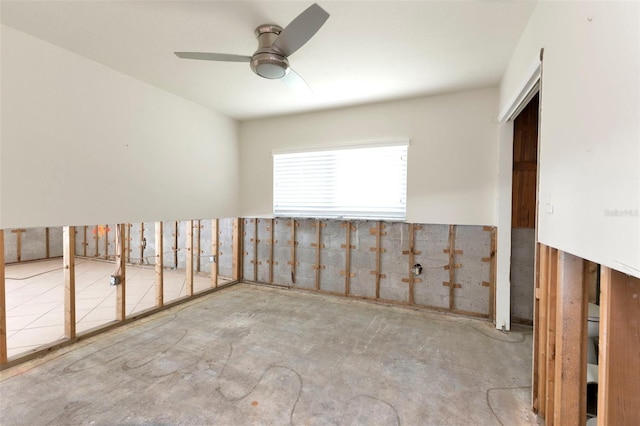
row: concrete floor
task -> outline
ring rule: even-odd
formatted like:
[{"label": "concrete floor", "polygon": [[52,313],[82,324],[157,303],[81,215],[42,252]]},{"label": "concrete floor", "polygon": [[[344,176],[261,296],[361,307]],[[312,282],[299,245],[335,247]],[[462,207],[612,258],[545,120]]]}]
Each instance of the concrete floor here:
[{"label": "concrete floor", "polygon": [[470,425],[529,425],[538,423],[530,410],[532,329],[524,327],[507,334],[495,330],[491,324],[482,321],[301,292],[240,284],[150,317],[0,373],[0,425],[28,424],[182,424],[205,425],[281,424]]}]

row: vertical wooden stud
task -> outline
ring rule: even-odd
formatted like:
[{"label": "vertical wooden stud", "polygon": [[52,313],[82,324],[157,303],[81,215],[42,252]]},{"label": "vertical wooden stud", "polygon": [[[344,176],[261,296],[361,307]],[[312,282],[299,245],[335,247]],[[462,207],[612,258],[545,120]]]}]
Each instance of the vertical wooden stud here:
[{"label": "vertical wooden stud", "polygon": [[344,287],[346,297],[350,294],[351,263],[351,251],[352,247],[351,242],[351,238],[352,226],[350,221],[345,221],[344,225],[346,229],[345,242],[344,249],[345,247],[345,272],[344,270],[345,280]]},{"label": "vertical wooden stud", "polygon": [[125,239],[127,246],[126,250],[125,251],[125,258],[127,263],[131,263],[130,255],[131,257],[131,245],[132,247],[131,240],[131,229],[132,225],[131,223],[127,223],[126,225],[125,223],[125,228],[126,234]]},{"label": "vertical wooden stud", "polygon": [[87,247],[88,243],[87,238],[87,226],[83,226],[83,256],[86,257],[87,257]]},{"label": "vertical wooden stud", "polygon": [[415,245],[414,224],[410,223],[409,226],[409,294],[408,296],[409,300],[409,304],[413,305],[415,302],[414,294],[415,292],[415,279],[413,275],[413,268],[415,257]]},{"label": "vertical wooden stud", "polygon": [[321,222],[317,219],[315,224],[316,230],[316,252],[315,275],[315,290],[318,291],[320,290],[320,266],[321,256],[320,252],[321,246],[320,247],[321,241]]},{"label": "vertical wooden stud", "polygon": [[213,219],[211,226],[212,238],[211,236],[212,244],[212,252],[213,262],[211,265],[211,286],[214,288],[218,286],[218,281],[219,261],[218,257],[219,237],[218,231],[219,219]]},{"label": "vertical wooden stud", "polygon": [[269,232],[270,232],[269,245],[269,284],[273,284],[274,266],[274,235],[275,235],[274,231],[275,221],[274,219],[270,219]]},{"label": "vertical wooden stud", "polygon": [[193,230],[193,220],[189,220],[185,222],[186,232],[186,290],[187,296],[193,296]]},{"label": "vertical wooden stud", "polygon": [[104,238],[105,236],[104,244],[104,248],[105,252],[104,255],[104,259],[108,259],[109,257],[109,233],[110,229],[108,224],[104,226]]},{"label": "vertical wooden stud", "polygon": [[640,279],[622,273],[603,266],[601,273],[600,320],[599,343],[600,341],[598,391],[598,425],[640,425],[640,405],[638,401],[640,390]]},{"label": "vertical wooden stud", "polygon": [[583,286],[583,260],[567,253],[560,251],[558,267],[558,277],[556,319],[556,357],[554,423],[560,425],[582,425],[586,423],[586,373],[587,313],[588,293]]},{"label": "vertical wooden stud", "polygon": [[547,331],[548,327],[547,318],[547,297],[549,282],[548,278],[549,260],[549,247],[538,243],[539,251],[538,278],[539,276],[538,287],[535,302],[537,307],[536,312],[536,320],[534,358],[534,385],[532,390],[534,401],[534,407],[537,413],[544,419],[546,414],[545,408],[546,406],[546,387],[547,377],[546,373],[547,359]]},{"label": "vertical wooden stud", "polygon": [[5,267],[4,244],[4,231],[0,228],[0,365],[6,364],[8,359],[7,354],[7,333],[6,318],[5,277]]},{"label": "vertical wooden stud", "polygon": [[240,280],[242,275],[241,270],[242,251],[241,242],[241,220],[238,218],[233,219],[232,242],[232,250],[233,254],[232,267],[232,279],[235,281]]},{"label": "vertical wooden stud", "polygon": [[116,224],[116,244],[115,257],[117,274],[120,276],[120,282],[116,287],[116,320],[120,321],[124,321],[126,317],[126,258],[125,254],[127,249],[126,244],[127,241],[125,237],[125,224]]},{"label": "vertical wooden stud", "polygon": [[63,227],[63,262],[64,266],[65,298],[65,337],[68,339],[74,339],[76,336],[76,332],[75,281],[75,227]]},{"label": "vertical wooden stud", "polygon": [[456,229],[455,225],[449,225],[449,235],[448,239],[449,245],[448,249],[449,261],[449,309],[452,310],[455,308],[455,302],[454,298],[455,294],[455,243],[455,233]]},{"label": "vertical wooden stud", "polygon": [[290,243],[291,247],[291,280],[293,284],[295,284],[296,274],[296,229],[297,224],[295,219],[293,217],[290,222],[291,230],[291,239]]},{"label": "vertical wooden stud", "polygon": [[179,240],[179,221],[176,220],[174,224],[173,241],[173,251],[174,263],[173,267],[177,269],[178,267],[178,262]]},{"label": "vertical wooden stud", "polygon": [[95,225],[93,231],[93,238],[95,242],[95,246],[94,257],[99,257],[99,229],[100,229],[98,225]]},{"label": "vertical wooden stud", "polygon": [[45,229],[45,255],[47,259],[50,258],[50,229],[51,228],[47,227]]},{"label": "vertical wooden stud", "polygon": [[156,249],[155,258],[155,303],[157,307],[163,306],[163,298],[164,300],[163,292],[163,222],[155,222],[155,251]]},{"label": "vertical wooden stud", "polygon": [[10,232],[16,234],[16,252],[17,262],[21,262],[22,248],[22,233],[26,232],[26,229],[14,229]]},{"label": "vertical wooden stud", "polygon": [[490,255],[491,259],[490,264],[490,282],[489,293],[490,291],[489,300],[489,319],[495,322],[495,315],[496,293],[497,255],[497,228],[493,226],[491,233],[491,251]]},{"label": "vertical wooden stud", "polygon": [[260,220],[256,218],[254,221],[254,226],[253,249],[253,281],[256,282],[258,281],[258,237],[259,233],[258,232],[258,228]]},{"label": "vertical wooden stud", "polygon": [[140,222],[140,230],[139,251],[139,262],[140,264],[144,264],[145,256],[146,241],[145,234],[145,229],[144,222]]},{"label": "vertical wooden stud", "polygon": [[546,366],[546,385],[545,393],[546,397],[545,410],[545,426],[554,426],[555,396],[555,382],[556,360],[556,324],[557,292],[558,270],[558,250],[554,248],[548,248],[548,270],[544,272],[547,276],[547,326],[546,351],[547,355]]},{"label": "vertical wooden stud", "polygon": [[376,272],[375,289],[376,299],[380,299],[380,290],[381,268],[381,243],[382,227],[382,223],[378,220],[376,227],[377,227],[376,238],[376,251],[375,249],[376,257]]},{"label": "vertical wooden stud", "polygon": [[196,264],[195,269],[197,272],[201,272],[201,252],[202,254],[201,247],[201,221],[196,219],[195,224],[196,228],[195,241],[195,248],[194,252]]}]

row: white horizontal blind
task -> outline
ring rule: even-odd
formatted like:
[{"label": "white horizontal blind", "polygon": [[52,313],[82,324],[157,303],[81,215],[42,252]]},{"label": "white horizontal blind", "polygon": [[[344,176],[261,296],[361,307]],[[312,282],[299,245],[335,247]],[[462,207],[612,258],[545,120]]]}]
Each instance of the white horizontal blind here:
[{"label": "white horizontal blind", "polygon": [[395,144],[387,146],[374,146],[306,152],[274,153],[274,212],[276,216],[397,219],[405,220],[406,213],[407,144]]}]

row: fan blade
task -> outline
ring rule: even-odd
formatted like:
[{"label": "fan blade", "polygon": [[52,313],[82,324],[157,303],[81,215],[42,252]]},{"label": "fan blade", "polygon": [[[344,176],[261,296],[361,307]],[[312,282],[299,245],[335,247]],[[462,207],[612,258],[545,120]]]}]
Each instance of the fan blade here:
[{"label": "fan blade", "polygon": [[276,39],[272,46],[281,52],[286,56],[290,56],[307,42],[322,26],[330,15],[318,5],[314,3],[294,19],[280,34]]},{"label": "fan blade", "polygon": [[215,61],[238,62],[250,62],[251,58],[250,56],[237,55],[231,54],[212,53],[202,52],[174,52],[177,57],[184,59],[204,60]]},{"label": "fan blade", "polygon": [[287,87],[301,93],[313,94],[313,90],[301,76],[290,67],[286,76],[280,79]]}]

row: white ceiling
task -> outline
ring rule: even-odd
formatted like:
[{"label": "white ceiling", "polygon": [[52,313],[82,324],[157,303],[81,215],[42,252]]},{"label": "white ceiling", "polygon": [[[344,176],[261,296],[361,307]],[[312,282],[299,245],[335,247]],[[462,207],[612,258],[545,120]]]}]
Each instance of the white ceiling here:
[{"label": "white ceiling", "polygon": [[173,51],[202,51],[251,55],[258,46],[253,31],[259,24],[274,23],[284,27],[309,5],[311,1],[39,1],[3,1],[1,5],[1,18],[3,23],[109,67],[206,106],[238,120],[322,109],[497,85],[536,4],[532,1],[498,2],[476,1],[321,1],[317,2],[332,15],[315,37],[290,57],[291,66],[313,87],[313,94],[293,90],[278,81],[265,80],[254,74],[246,63],[227,63],[181,60],[174,56]]}]

